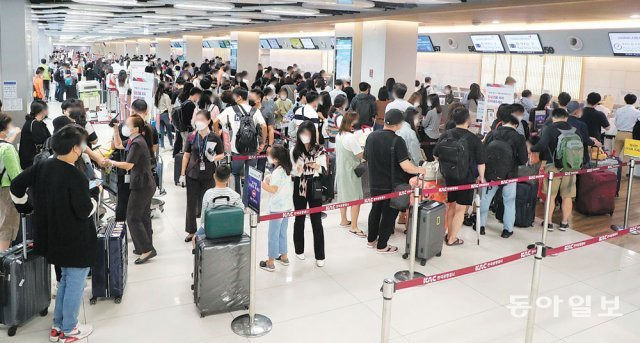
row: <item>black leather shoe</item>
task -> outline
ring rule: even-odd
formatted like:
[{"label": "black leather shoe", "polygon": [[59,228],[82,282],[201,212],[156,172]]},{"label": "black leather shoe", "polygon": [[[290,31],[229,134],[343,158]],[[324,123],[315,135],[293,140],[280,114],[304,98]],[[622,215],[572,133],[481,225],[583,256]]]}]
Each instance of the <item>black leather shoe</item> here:
[{"label": "black leather shoe", "polygon": [[138,251],[134,249],[133,252],[133,254],[138,255],[140,255],[143,254]]},{"label": "black leather shoe", "polygon": [[509,238],[513,233],[514,232],[510,232],[506,230],[503,230],[501,236],[503,238]]},{"label": "black leather shoe", "polygon": [[485,227],[483,226],[481,226],[480,231],[480,235],[485,235]]},{"label": "black leather shoe", "polygon": [[156,253],[155,249],[151,251],[151,253],[144,258],[140,258],[136,259],[134,263],[139,265],[140,264],[146,263],[147,261],[156,256],[157,256],[157,251]]},{"label": "black leather shoe", "polygon": [[194,236],[194,234],[190,234],[186,236],[184,240],[185,243],[187,243],[191,242]]}]

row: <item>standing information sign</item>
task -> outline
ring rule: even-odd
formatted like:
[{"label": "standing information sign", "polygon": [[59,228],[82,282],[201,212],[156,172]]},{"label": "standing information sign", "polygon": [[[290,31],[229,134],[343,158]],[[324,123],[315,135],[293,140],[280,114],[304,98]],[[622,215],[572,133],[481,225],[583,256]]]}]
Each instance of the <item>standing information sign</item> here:
[{"label": "standing information sign", "polygon": [[261,186],[262,178],[263,174],[257,169],[253,167],[249,167],[249,174],[245,181],[247,184],[248,204],[247,202],[248,207],[254,211],[255,213],[260,214],[260,208]]}]

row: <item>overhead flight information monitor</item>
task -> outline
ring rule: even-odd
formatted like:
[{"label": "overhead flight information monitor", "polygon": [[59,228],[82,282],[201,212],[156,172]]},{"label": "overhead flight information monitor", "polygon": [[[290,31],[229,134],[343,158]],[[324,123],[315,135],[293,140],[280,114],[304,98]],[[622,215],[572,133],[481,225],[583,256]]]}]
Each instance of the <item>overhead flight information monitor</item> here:
[{"label": "overhead flight information monitor", "polygon": [[296,38],[290,38],[291,48],[296,49],[303,49],[303,45],[300,39]]},{"label": "overhead flight information monitor", "polygon": [[476,51],[486,53],[504,53],[505,51],[504,47],[498,34],[494,35],[471,35],[470,37]]},{"label": "overhead flight information monitor", "polygon": [[260,39],[260,47],[263,49],[270,49],[270,46],[267,40],[265,39]]},{"label": "overhead flight information monitor", "polygon": [[505,34],[504,37],[508,48],[510,53],[535,54],[543,54],[543,48],[540,40],[539,35],[534,33],[535,34]]},{"label": "overhead flight information monitor", "polygon": [[315,49],[317,48],[315,44],[313,42],[311,38],[301,38],[300,40],[305,50],[306,49]]},{"label": "overhead flight information monitor", "polygon": [[420,35],[418,36],[417,45],[417,51],[420,52],[434,52],[434,49],[430,36],[426,35]]},{"label": "overhead flight information monitor", "polygon": [[611,44],[614,56],[640,56],[640,32],[628,32],[626,33],[609,33],[610,42]]},{"label": "overhead flight information monitor", "polygon": [[280,49],[281,47],[277,40],[275,39],[268,39],[268,42],[271,49]]}]

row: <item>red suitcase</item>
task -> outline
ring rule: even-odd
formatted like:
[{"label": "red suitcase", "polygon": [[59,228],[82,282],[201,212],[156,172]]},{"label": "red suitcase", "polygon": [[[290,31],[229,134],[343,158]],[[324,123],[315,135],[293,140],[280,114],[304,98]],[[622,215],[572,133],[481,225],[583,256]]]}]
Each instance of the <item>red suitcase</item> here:
[{"label": "red suitcase", "polygon": [[575,205],[577,211],[588,216],[597,215],[608,214],[612,215],[615,209],[615,202],[617,182],[617,174],[610,171],[598,171],[590,173],[578,175],[577,194]]}]

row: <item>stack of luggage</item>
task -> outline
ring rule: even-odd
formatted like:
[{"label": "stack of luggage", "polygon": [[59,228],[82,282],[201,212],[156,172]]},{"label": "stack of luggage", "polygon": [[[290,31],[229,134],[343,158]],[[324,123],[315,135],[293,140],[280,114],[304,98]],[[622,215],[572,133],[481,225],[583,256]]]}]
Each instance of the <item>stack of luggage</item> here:
[{"label": "stack of luggage", "polygon": [[[192,287],[194,295],[194,301],[202,317],[212,314],[249,308],[249,291],[251,252],[250,246],[251,238],[244,233],[244,212],[242,208],[229,205],[220,205],[209,209],[203,212],[205,235],[196,235],[196,241],[194,265],[194,283]],[[229,201],[228,197],[219,197],[224,198]],[[218,198],[214,198],[214,204]]]},{"label": "stack of luggage", "polygon": [[127,279],[127,263],[128,259],[126,225],[124,222],[116,222],[113,218],[104,225],[98,228],[97,235],[97,255],[95,265],[92,269],[92,297],[89,304],[95,305],[98,298],[113,298],[116,304],[120,304],[123,294]]},{"label": "stack of luggage", "polygon": [[15,336],[18,326],[26,322],[36,315],[47,316],[51,298],[51,275],[50,266],[44,257],[36,255],[33,251],[32,241],[27,240],[27,220],[26,216],[22,215],[21,219],[23,242],[7,250],[0,253],[0,323],[9,326],[8,335]]}]

